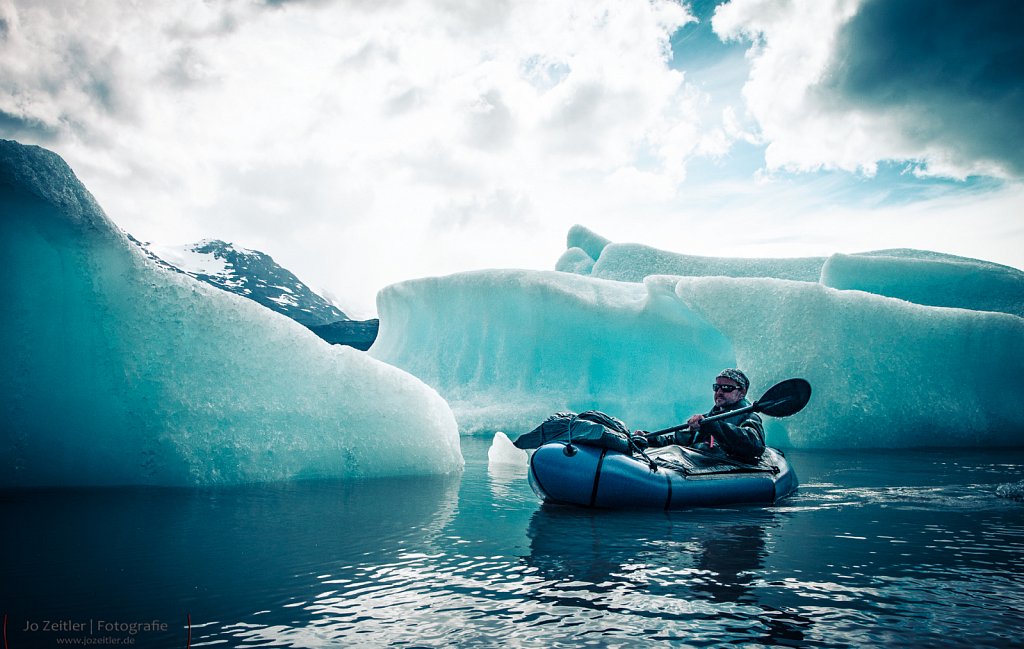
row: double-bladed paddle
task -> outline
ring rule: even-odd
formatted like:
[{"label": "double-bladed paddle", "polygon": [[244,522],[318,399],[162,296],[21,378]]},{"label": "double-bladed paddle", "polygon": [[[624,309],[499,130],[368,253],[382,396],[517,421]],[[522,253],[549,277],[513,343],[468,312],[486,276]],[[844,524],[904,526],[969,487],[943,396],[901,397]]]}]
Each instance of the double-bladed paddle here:
[{"label": "double-bladed paddle", "polygon": [[[731,417],[748,412],[756,412],[775,417],[784,417],[792,415],[802,410],[809,400],[811,392],[810,384],[804,379],[796,378],[781,382],[772,387],[752,405],[703,418],[702,423]],[[514,445],[521,449],[535,449],[548,442],[563,439],[572,441],[573,437],[570,433],[571,424],[566,424],[555,432],[547,431],[545,423],[533,430],[520,436],[515,440]],[[647,438],[689,429],[688,423],[644,434]],[[627,440],[627,444],[632,442]]]},{"label": "double-bladed paddle", "polygon": [[[705,417],[700,421],[703,423],[732,417],[749,412],[754,412],[774,417],[786,417],[797,413],[808,403],[811,393],[811,386],[806,380],[799,378],[793,378],[781,382],[773,386],[763,394],[761,398],[748,406]],[[689,423],[676,426],[657,431],[645,433],[644,437],[648,438],[690,429]]]}]

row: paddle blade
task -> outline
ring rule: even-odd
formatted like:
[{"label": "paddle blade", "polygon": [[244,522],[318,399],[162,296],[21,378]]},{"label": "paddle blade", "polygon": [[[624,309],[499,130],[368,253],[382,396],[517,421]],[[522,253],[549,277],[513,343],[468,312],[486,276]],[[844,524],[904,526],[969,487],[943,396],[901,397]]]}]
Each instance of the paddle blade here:
[{"label": "paddle blade", "polygon": [[754,411],[774,417],[786,417],[795,414],[804,408],[811,396],[811,386],[806,380],[798,378],[784,380],[770,388],[759,400],[754,403]]}]

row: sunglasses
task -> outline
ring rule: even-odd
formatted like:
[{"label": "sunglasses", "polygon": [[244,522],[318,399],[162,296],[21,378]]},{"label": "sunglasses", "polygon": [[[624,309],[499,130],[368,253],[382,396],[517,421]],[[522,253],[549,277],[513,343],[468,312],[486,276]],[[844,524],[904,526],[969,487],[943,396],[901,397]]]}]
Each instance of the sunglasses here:
[{"label": "sunglasses", "polygon": [[741,388],[739,386],[718,384],[717,383],[712,386],[714,392],[720,391],[724,393],[730,393]]}]

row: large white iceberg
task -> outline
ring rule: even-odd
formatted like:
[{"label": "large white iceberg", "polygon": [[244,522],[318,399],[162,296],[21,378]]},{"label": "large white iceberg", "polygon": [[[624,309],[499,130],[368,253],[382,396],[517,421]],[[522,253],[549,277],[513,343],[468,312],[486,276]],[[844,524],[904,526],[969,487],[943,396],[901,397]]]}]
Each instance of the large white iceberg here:
[{"label": "large white iceberg", "polygon": [[842,289],[865,291],[927,305],[957,307],[975,310],[1003,312],[1024,317],[1024,272],[1010,267],[979,260],[914,250],[893,250],[855,255],[832,254],[823,265],[820,281],[824,285]]},{"label": "large white iceberg", "polygon": [[624,419],[630,427],[651,430],[676,424],[711,405],[709,385],[720,368],[736,365],[749,372],[754,398],[780,379],[806,377],[815,389],[809,406],[792,418],[769,422],[768,443],[809,448],[1016,445],[1024,441],[1024,411],[1016,397],[1024,388],[1024,318],[1004,313],[929,306],[861,291],[835,289],[817,282],[749,277],[647,276],[641,283],[615,281],[560,272],[494,270],[409,281],[386,288],[377,296],[382,328],[371,354],[420,376],[449,400],[464,432],[503,430],[513,434],[527,431],[555,410],[596,408]]},{"label": "large white iceberg", "polygon": [[737,362],[730,341],[700,314],[684,305],[669,289],[651,294],[645,285],[594,279],[553,271],[492,270],[463,273],[446,277],[410,280],[384,288],[376,298],[382,327],[369,354],[409,371],[437,389],[449,401],[464,432],[509,431],[525,432],[555,411],[598,408],[624,419],[634,426],[675,423],[708,399],[709,368],[721,369]]},{"label": "large white iceberg", "polygon": [[556,263],[556,270],[601,278],[630,282],[642,282],[644,278],[653,275],[759,277],[768,277],[817,282],[826,257],[786,258],[725,258],[683,254],[659,249],[641,244],[613,242],[580,225],[574,225],[567,235],[567,250]]},{"label": "large white iceberg", "polygon": [[415,377],[347,347],[328,345],[306,328],[255,303],[158,266],[113,225],[59,157],[42,149],[0,140],[0,252],[9,278],[0,320],[3,359],[0,374],[0,486],[152,484],[177,485],[440,473],[459,470],[463,463],[455,419],[445,400]]},{"label": "large white iceberg", "polygon": [[651,275],[698,276],[715,276],[784,279],[820,283],[834,288],[865,291],[931,306],[943,306],[1001,312],[1024,316],[1024,272],[1015,268],[989,262],[925,250],[897,249],[862,252],[854,254],[835,254],[825,257],[783,258],[729,258],[688,255],[632,243],[614,243],[580,225],[571,228],[567,237],[567,250],[556,263],[557,270],[607,279],[639,283]]},{"label": "large white iceberg", "polygon": [[1024,441],[1024,411],[1015,397],[1024,387],[1024,319],[1009,314],[925,306],[859,291],[840,290],[813,283],[765,279],[651,277],[646,283],[670,285],[678,299],[710,322],[730,339],[740,366],[748,369],[764,388],[769,380],[798,375],[810,380],[815,392],[807,409],[790,421],[789,442],[802,447],[869,447],[1019,445]]}]

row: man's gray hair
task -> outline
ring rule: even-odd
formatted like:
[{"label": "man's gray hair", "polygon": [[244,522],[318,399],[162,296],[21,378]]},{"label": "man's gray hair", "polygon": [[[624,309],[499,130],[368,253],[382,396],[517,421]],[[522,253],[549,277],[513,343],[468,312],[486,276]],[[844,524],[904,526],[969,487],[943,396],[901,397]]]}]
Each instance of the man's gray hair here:
[{"label": "man's gray hair", "polygon": [[750,382],[744,373],[738,369],[732,368],[728,368],[723,370],[719,373],[718,377],[728,378],[740,385],[745,392],[749,388]]}]

